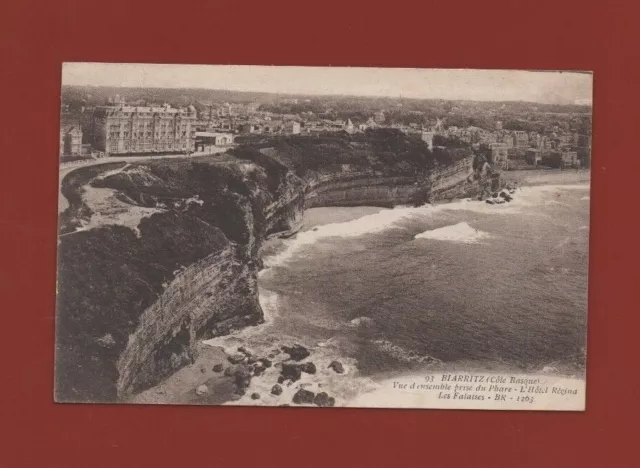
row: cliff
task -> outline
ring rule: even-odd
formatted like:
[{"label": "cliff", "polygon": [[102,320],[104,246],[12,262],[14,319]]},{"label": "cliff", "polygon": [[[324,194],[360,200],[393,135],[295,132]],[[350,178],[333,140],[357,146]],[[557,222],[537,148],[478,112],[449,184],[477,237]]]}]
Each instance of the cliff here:
[{"label": "cliff", "polygon": [[195,359],[195,342],[261,322],[264,318],[258,301],[257,274],[261,266],[260,247],[269,235],[295,232],[299,227],[305,207],[330,206],[420,204],[428,200],[480,194],[488,178],[478,176],[471,156],[449,165],[429,164],[415,154],[414,142],[402,142],[404,150],[376,152],[375,144],[364,149],[375,158],[358,158],[363,153],[351,153],[352,143],[337,142],[339,152],[348,149],[346,160],[310,161],[306,149],[290,145],[261,151],[244,149],[224,158],[207,157],[149,161],[88,171],[65,182],[70,205],[61,217],[59,255],[56,354],[56,401],[114,401],[152,386]]}]

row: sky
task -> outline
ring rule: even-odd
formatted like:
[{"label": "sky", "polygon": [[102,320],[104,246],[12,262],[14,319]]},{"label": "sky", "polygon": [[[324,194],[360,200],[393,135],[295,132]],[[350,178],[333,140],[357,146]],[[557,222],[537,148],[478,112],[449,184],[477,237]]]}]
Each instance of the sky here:
[{"label": "sky", "polygon": [[593,74],[576,72],[504,70],[389,68],[256,66],[149,64],[76,63],[63,63],[62,85],[79,85],[166,88],[196,88],[283,93],[289,94],[381,96],[434,99],[494,101],[525,101],[545,103],[568,103],[591,104]]}]

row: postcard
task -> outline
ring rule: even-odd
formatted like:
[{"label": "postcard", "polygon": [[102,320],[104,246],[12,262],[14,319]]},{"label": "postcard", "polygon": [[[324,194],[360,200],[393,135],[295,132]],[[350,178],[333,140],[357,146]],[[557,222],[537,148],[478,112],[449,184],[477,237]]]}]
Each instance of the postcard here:
[{"label": "postcard", "polygon": [[592,73],[577,71],[364,68],[88,63],[63,63],[62,74],[59,166],[59,221],[54,400],[61,403],[98,403],[581,411],[585,410],[588,262],[592,128]]}]

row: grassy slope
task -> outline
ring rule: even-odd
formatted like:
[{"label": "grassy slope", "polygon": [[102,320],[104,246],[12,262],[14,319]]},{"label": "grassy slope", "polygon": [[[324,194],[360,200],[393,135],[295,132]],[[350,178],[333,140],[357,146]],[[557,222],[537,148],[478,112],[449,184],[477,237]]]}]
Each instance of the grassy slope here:
[{"label": "grassy slope", "polygon": [[[122,226],[108,226],[61,236],[59,250],[59,280],[57,338],[57,372],[56,393],[62,399],[114,400],[115,396],[113,383],[117,377],[113,362],[126,345],[129,334],[136,328],[140,315],[162,293],[162,284],[171,281],[175,271],[230,245],[230,239],[240,246],[251,238],[244,217],[244,204],[250,205],[248,187],[241,183],[241,175],[225,165],[185,161],[179,162],[134,165],[133,169],[147,166],[155,177],[143,187],[140,181],[124,172],[107,177],[100,185],[117,188],[138,203],[149,205],[158,201],[173,202],[198,195],[208,202],[203,205],[179,203],[178,207],[143,219],[140,224],[140,239],[131,230]],[[115,342],[106,348],[97,340],[109,333]],[[88,181],[85,175],[76,179],[80,184]],[[71,199],[72,208],[76,210],[79,200]],[[245,255],[244,249],[238,247],[238,255]]]}]

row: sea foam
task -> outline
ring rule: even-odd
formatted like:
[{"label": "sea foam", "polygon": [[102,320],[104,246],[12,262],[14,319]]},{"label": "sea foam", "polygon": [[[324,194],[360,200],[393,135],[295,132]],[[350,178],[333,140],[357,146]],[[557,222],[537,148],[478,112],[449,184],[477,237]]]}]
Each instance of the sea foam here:
[{"label": "sea foam", "polygon": [[418,234],[413,238],[418,239],[426,239],[439,240],[463,243],[476,243],[482,239],[489,237],[488,233],[475,229],[465,222],[460,222],[460,223],[428,231]]},{"label": "sea foam", "polygon": [[293,238],[284,242],[285,248],[277,254],[263,259],[265,266],[269,268],[284,263],[303,247],[313,244],[321,240],[334,237],[343,238],[350,238],[357,237],[367,234],[380,232],[392,228],[403,220],[416,216],[423,216],[435,212],[433,207],[427,205],[420,207],[399,207],[391,209],[383,209],[379,212],[363,216],[350,221],[339,223],[333,223],[319,226],[311,230],[300,232]]},{"label": "sea foam", "polygon": [[[305,247],[327,238],[350,238],[359,237],[363,235],[381,232],[396,227],[403,221],[414,218],[422,218],[435,215],[442,212],[462,210],[488,214],[512,214],[520,212],[515,203],[499,205],[489,205],[483,201],[467,200],[469,199],[435,205],[426,205],[418,207],[396,207],[392,209],[383,209],[378,212],[345,222],[320,225],[311,230],[300,232],[295,237],[284,242],[284,249],[274,255],[264,258],[263,261],[267,269],[287,262],[300,250]],[[521,202],[518,206],[525,206],[527,202]],[[260,274],[265,274],[267,270],[263,270]]]}]

